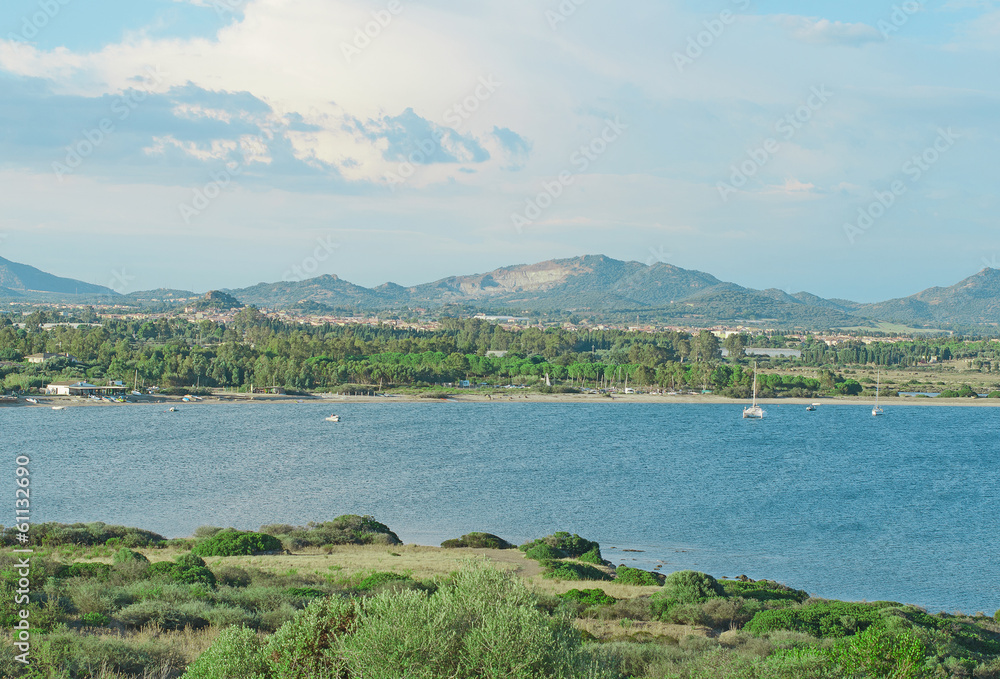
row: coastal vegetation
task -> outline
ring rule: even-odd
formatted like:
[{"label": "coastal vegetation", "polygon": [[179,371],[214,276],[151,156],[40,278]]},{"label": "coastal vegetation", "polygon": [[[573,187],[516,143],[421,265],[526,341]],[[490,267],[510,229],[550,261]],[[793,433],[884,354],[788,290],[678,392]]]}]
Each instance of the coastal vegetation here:
[{"label": "coastal vegetation", "polygon": [[[574,331],[559,328],[511,330],[480,320],[443,319],[440,330],[429,332],[382,326],[317,326],[285,324],[248,307],[227,324],[166,319],[139,321],[104,319],[99,325],[41,327],[50,318],[43,311],[25,318],[25,328],[14,327],[7,316],[0,318],[0,375],[3,391],[36,392],[52,381],[83,380],[99,383],[116,380],[185,393],[195,388],[246,391],[253,387],[279,387],[295,392],[402,390],[434,391],[462,383],[495,385],[522,384],[557,391],[627,384],[650,389],[711,391],[741,399],[750,393],[753,360],[761,363],[759,389],[762,396],[856,395],[873,391],[866,369],[879,365],[889,371],[919,370],[917,377],[894,384],[887,374],[886,394],[896,391],[944,391],[937,383],[946,366],[960,367],[971,394],[1000,391],[1000,382],[991,375],[1000,361],[1000,342],[952,337],[899,342],[846,341],[833,347],[811,336],[793,340],[781,335],[732,335],[722,341],[709,331],[641,333],[612,330]],[[745,356],[745,349],[796,349],[802,357]],[[24,357],[43,352],[60,355],[41,363],[27,363]],[[961,382],[945,384],[962,393]]]},{"label": "coastal vegetation", "polygon": [[[33,554],[31,603],[32,647],[30,667],[17,662],[9,631],[0,642],[0,677],[112,679],[143,677],[206,679],[369,677],[603,677],[618,679],[758,679],[895,677],[899,678],[1000,677],[1000,616],[936,613],[895,602],[860,603],[823,600],[774,581],[720,578],[684,570],[663,576],[637,569],[578,561],[600,545],[561,531],[526,543],[524,552],[479,544],[468,550],[352,543],[299,549],[296,553],[198,557],[199,545],[220,544],[219,534],[269,535],[204,528],[186,540],[153,539],[141,548],[122,547],[119,534],[156,535],[147,531],[95,524],[46,524],[50,542]],[[563,585],[568,578],[532,576],[526,552],[544,545],[559,554],[558,566],[583,566],[600,574],[584,584]],[[0,556],[0,623],[8,631],[18,618],[13,592],[18,587],[14,555],[6,552]],[[369,517],[343,517],[313,526],[378,524]],[[309,526],[280,534],[312,533]],[[94,535],[113,535],[100,545]]]}]

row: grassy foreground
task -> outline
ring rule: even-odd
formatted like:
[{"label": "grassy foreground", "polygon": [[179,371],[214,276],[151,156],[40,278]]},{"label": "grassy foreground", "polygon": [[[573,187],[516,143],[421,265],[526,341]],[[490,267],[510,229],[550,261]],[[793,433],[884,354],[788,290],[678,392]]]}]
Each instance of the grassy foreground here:
[{"label": "grassy foreground", "polygon": [[599,545],[575,535],[556,533],[515,548],[493,535],[472,533],[444,548],[402,545],[392,531],[367,517],[342,517],[306,527],[266,526],[258,534],[204,527],[192,539],[167,541],[149,532],[97,524],[35,526],[41,547],[32,556],[31,665],[19,664],[12,629],[18,619],[16,558],[8,549],[0,557],[0,621],[5,631],[0,643],[0,676],[36,678],[340,679],[470,677],[584,677],[616,679],[721,678],[1000,677],[1000,623],[996,617],[936,614],[894,602],[856,603],[812,599],[807,593],[772,581],[722,580],[691,571],[662,575],[613,565],[602,558]]}]

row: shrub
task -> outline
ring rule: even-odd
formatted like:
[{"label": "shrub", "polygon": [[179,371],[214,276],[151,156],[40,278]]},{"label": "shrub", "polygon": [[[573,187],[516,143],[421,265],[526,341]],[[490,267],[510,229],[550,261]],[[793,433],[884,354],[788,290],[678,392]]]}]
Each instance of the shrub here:
[{"label": "shrub", "polygon": [[923,665],[927,654],[924,644],[909,631],[897,634],[893,634],[882,625],[872,624],[864,631],[850,638],[837,643],[832,650],[831,657],[840,667],[845,676],[892,677],[894,679],[914,679],[925,676]]},{"label": "shrub", "polygon": [[[67,524],[50,522],[35,525],[32,529],[33,538],[39,543],[47,546],[70,545],[95,546],[107,544],[109,540],[117,540],[112,544],[128,547],[146,547],[163,542],[165,538],[159,534],[136,528],[104,524],[103,522]],[[6,544],[13,544],[15,530],[9,528],[4,531],[2,541]]]},{"label": "shrub", "polygon": [[662,584],[665,578],[651,572],[633,568],[622,565],[617,568],[616,573],[615,582],[619,584],[639,586],[658,586]]},{"label": "shrub", "polygon": [[91,563],[81,562],[58,567],[55,573],[55,577],[60,578],[83,578],[100,580],[105,581],[109,578],[111,571],[111,565],[100,563]]},{"label": "shrub", "polygon": [[561,598],[576,601],[584,604],[588,606],[606,606],[615,604],[617,600],[600,589],[588,589],[582,590],[576,589],[572,589],[560,595]]},{"label": "shrub", "polygon": [[597,564],[603,564],[604,561],[598,548],[595,547],[582,554],[578,558],[580,561]]},{"label": "shrub", "polygon": [[790,601],[800,603],[806,601],[809,597],[808,593],[802,590],[796,590],[779,583],[767,580],[749,581],[729,580],[720,582],[727,597],[740,597],[747,599],[753,599],[759,601]]},{"label": "shrub", "polygon": [[314,600],[308,607],[278,629],[268,642],[266,650],[268,656],[273,662],[277,670],[277,675],[284,679],[312,679],[316,677],[340,677],[346,668],[346,660],[339,654],[339,645],[342,636],[350,632],[353,628],[357,614],[354,604],[338,597]]},{"label": "shrub", "polygon": [[193,537],[197,539],[206,539],[212,537],[225,529],[220,527],[210,526],[199,526],[194,532]]},{"label": "shrub", "polygon": [[475,532],[464,535],[458,539],[452,539],[444,541],[441,545],[442,548],[467,548],[490,549],[513,549],[514,545],[493,534],[478,532]]},{"label": "shrub", "polygon": [[[715,578],[705,573],[687,570],[672,573],[665,578],[662,589],[652,597],[652,606],[655,617],[666,619],[666,615],[677,605],[688,606],[702,603],[712,598],[725,596],[723,588]],[[694,614],[684,613],[690,617]]]},{"label": "shrub", "polygon": [[545,578],[563,580],[578,580],[607,581],[611,580],[611,576],[601,570],[589,565],[562,561],[549,560],[540,562],[547,569],[543,576]]},{"label": "shrub", "polygon": [[[537,545],[545,544],[552,548],[558,554],[558,558],[579,558],[591,552],[596,550],[596,563],[603,563],[603,559],[600,554],[600,548],[598,543],[584,539],[575,534],[571,535],[567,532],[557,532],[552,535],[526,543],[519,548],[522,551],[527,552]],[[593,555],[589,558],[594,559]]]},{"label": "shrub", "polygon": [[261,533],[245,532],[227,529],[201,541],[192,550],[192,554],[200,556],[240,556],[279,551],[283,549],[281,541],[273,536]]},{"label": "shrub", "polygon": [[525,557],[531,559],[539,561],[552,560],[561,558],[560,552],[559,552],[547,544],[543,543],[538,543],[529,548],[525,553]]},{"label": "shrub", "polygon": [[204,560],[193,554],[179,555],[173,562],[158,562],[151,564],[147,572],[148,577],[154,577],[160,575],[165,576],[174,581],[189,584],[195,584],[199,583],[214,587],[217,583],[215,575],[206,565]]},{"label": "shrub", "polygon": [[451,582],[441,586],[434,594],[410,590],[384,592],[356,603],[334,599],[318,600],[276,633],[268,646],[268,653],[278,667],[277,675],[285,679],[348,676],[399,677],[483,677],[525,679],[586,676],[595,679],[614,676],[582,645],[580,636],[567,618],[552,618],[535,607],[535,595],[515,576],[480,566],[459,571]]},{"label": "shrub", "polygon": [[149,560],[142,554],[127,548],[122,548],[116,552],[112,560],[112,564],[120,564],[136,562],[145,563],[149,564]]},{"label": "shrub", "polygon": [[231,627],[221,633],[214,643],[193,663],[187,669],[183,679],[271,679],[274,675],[273,666],[265,654],[263,646],[254,631],[244,627]]},{"label": "shrub", "polygon": [[413,582],[411,577],[390,572],[374,572],[367,576],[357,585],[356,589],[366,591],[374,589],[387,583],[405,581]]},{"label": "shrub", "polygon": [[241,568],[233,566],[224,566],[213,572],[215,573],[217,583],[231,587],[246,587],[250,585],[252,581],[251,575],[245,570]]},{"label": "shrub", "polygon": [[92,613],[87,613],[81,616],[81,622],[86,625],[95,627],[106,626],[108,623],[108,619],[106,615],[98,612],[90,612]]},{"label": "shrub", "polygon": [[209,607],[203,602],[191,602],[183,604],[172,604],[162,601],[146,600],[131,605],[118,612],[115,617],[124,625],[131,628],[139,629],[148,624],[153,623],[165,629],[175,630],[190,627],[197,629],[209,625],[208,614]]},{"label": "shrub", "polygon": [[[33,677],[78,677],[82,678],[113,677],[117,673],[129,676],[160,676],[165,668],[171,677],[182,665],[182,660],[164,644],[156,641],[142,642],[119,638],[77,634],[65,628],[32,640],[31,667],[34,672],[26,676]],[[105,674],[99,674],[101,668],[105,668]]]},{"label": "shrub", "polygon": [[744,629],[751,634],[761,635],[780,630],[787,630],[803,632],[821,638],[837,638],[847,636],[863,630],[882,619],[881,609],[900,605],[892,602],[858,603],[835,601],[819,601],[799,607],[759,611],[747,624]]},{"label": "shrub", "polygon": [[296,548],[311,546],[316,547],[327,545],[365,544],[398,545],[402,544],[397,535],[386,526],[370,516],[345,515],[336,518],[332,521],[321,523],[311,523],[304,527],[293,527],[283,524],[266,525],[261,528],[261,533],[280,537],[285,543]]}]

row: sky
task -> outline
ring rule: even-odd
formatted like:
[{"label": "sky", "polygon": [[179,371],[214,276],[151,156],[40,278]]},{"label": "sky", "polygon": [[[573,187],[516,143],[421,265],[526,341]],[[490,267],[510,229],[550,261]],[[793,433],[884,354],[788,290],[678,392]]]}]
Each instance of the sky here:
[{"label": "sky", "polygon": [[661,261],[744,285],[868,302],[908,295],[934,285],[951,285],[989,266],[1000,268],[997,187],[1000,183],[1000,3],[989,0],[891,1],[665,0],[192,0],[4,0],[0,13],[0,256],[127,293],[163,287],[201,292],[333,273],[359,285],[414,284],[511,265],[594,254],[650,264]]}]

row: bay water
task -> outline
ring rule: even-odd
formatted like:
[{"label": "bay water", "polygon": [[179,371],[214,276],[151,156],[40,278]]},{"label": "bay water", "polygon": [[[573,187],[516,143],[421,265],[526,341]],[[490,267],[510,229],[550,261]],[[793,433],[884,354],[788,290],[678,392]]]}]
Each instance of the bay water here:
[{"label": "bay water", "polygon": [[[991,613],[1000,607],[1000,409],[914,406],[889,408],[885,417],[871,418],[869,405],[824,405],[812,413],[797,405],[770,406],[764,421],[743,421],[740,406],[711,404],[355,403],[331,405],[307,403],[183,404],[172,414],[163,405],[0,409],[0,434],[13,497],[14,459],[18,453],[32,457],[32,521],[103,522],[141,527],[172,537],[189,536],[201,524],[252,529],[271,523],[305,524],[347,514],[368,514],[391,527],[405,543],[433,545],[474,530],[495,533],[515,543],[565,530],[599,542],[607,560],[667,572],[691,568],[715,575],[773,579],[822,597],[852,600],[892,600],[938,610]],[[333,411],[342,416],[338,424],[323,420]]]}]

